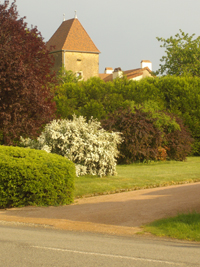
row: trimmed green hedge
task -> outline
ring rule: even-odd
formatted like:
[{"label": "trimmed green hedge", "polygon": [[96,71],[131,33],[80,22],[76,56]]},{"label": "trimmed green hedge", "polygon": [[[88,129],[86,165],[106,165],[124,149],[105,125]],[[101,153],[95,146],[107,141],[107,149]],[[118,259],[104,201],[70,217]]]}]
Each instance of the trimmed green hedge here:
[{"label": "trimmed green hedge", "polygon": [[154,78],[147,78],[137,81],[127,80],[127,78],[120,79],[116,79],[112,82],[105,82],[95,76],[85,81],[80,81],[76,83],[67,82],[57,87],[54,99],[56,103],[58,115],[65,119],[72,119],[73,114],[85,116],[89,120],[91,116],[98,119],[100,121],[103,119],[107,119],[109,114],[114,112],[120,108],[124,108],[135,105],[145,105],[146,102],[153,103],[157,103],[158,109],[160,111],[171,113],[176,115],[183,120],[184,125],[187,126],[192,135],[194,142],[192,146],[192,154],[197,156],[200,155],[200,77],[179,77],[170,75]]},{"label": "trimmed green hedge", "polygon": [[11,207],[17,207],[31,205],[45,206],[52,205],[57,205],[70,204],[73,200],[73,196],[75,172],[75,164],[63,157],[55,154],[51,154],[44,151],[25,148],[6,146],[0,146],[0,208]]}]

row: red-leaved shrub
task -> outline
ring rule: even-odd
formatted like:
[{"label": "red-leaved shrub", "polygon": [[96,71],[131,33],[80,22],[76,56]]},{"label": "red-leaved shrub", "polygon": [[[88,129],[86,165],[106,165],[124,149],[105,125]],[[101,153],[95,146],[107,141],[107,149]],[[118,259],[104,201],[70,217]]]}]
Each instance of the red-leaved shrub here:
[{"label": "red-leaved shrub", "polygon": [[161,144],[161,132],[154,124],[155,119],[148,117],[146,112],[136,108],[134,114],[130,108],[125,109],[121,108],[109,115],[107,119],[102,121],[102,126],[107,130],[121,132],[124,139],[123,143],[119,146],[120,156],[117,163],[124,163],[129,164],[137,161],[152,160],[156,160],[158,153],[158,148]]},{"label": "red-leaved shrub", "polygon": [[155,122],[159,119],[151,117],[151,112],[145,112],[140,108],[135,108],[134,111],[129,108],[120,108],[113,113],[108,115],[107,119],[102,121],[102,126],[107,130],[121,132],[124,140],[122,144],[119,145],[120,156],[117,163],[123,163],[128,164],[139,161],[141,162],[151,160],[159,160],[163,161],[167,159],[170,160],[185,160],[190,153],[193,140],[188,129],[184,125],[182,120],[175,115],[163,112],[163,114],[175,119],[179,126],[180,127],[170,127],[170,124],[159,128]]},{"label": "red-leaved shrub", "polygon": [[181,161],[185,160],[187,156],[191,153],[191,146],[193,142],[193,138],[192,138],[190,133],[187,127],[185,126],[184,125],[182,119],[174,115],[170,115],[173,116],[176,120],[180,127],[180,130],[176,130],[169,132],[166,131],[164,136],[166,145],[167,147],[167,155],[169,159],[173,160],[177,160]]}]

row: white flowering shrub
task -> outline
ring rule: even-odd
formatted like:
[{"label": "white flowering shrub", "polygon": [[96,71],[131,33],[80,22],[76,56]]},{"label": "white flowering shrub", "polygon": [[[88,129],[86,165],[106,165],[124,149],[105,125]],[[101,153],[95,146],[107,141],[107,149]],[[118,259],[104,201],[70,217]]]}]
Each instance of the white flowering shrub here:
[{"label": "white flowering shrub", "polygon": [[46,125],[42,134],[38,137],[36,141],[29,139],[25,139],[21,138],[21,144],[26,147],[44,150],[50,153],[55,153],[68,158],[76,164],[76,175],[79,176],[89,174],[103,176],[116,174],[116,159],[118,155],[117,145],[123,141],[120,133],[113,132],[109,133],[102,128],[100,122],[92,119],[87,123],[84,117],[76,117],[74,114],[73,120],[54,120],[50,123]]}]

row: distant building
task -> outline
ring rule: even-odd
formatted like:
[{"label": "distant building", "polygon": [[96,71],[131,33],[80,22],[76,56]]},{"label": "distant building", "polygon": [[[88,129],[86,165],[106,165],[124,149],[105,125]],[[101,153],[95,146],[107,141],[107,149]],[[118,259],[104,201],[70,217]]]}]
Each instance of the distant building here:
[{"label": "distant building", "polygon": [[64,20],[60,26],[47,43],[47,47],[51,52],[55,58],[54,70],[58,71],[63,65],[67,70],[70,70],[77,74],[77,76],[81,76],[85,80],[91,77],[95,76],[99,77],[99,54],[100,52],[95,45],[79,21],[76,17],[74,19]]},{"label": "distant building", "polygon": [[124,75],[129,79],[135,80],[139,80],[145,77],[152,77],[152,63],[148,60],[141,60],[141,68],[123,71],[119,68],[111,69],[113,68],[105,68],[105,72],[99,75],[99,56],[100,52],[91,39],[75,15],[74,19],[64,20],[60,26],[47,43],[47,47],[54,56],[55,59],[54,70],[58,71],[63,66],[68,70],[70,70],[76,73],[77,77],[80,76],[85,80],[94,76],[99,77],[106,82],[111,81],[118,77],[123,77]]},{"label": "distant building", "polygon": [[151,61],[147,60],[142,60],[141,63],[141,68],[134,69],[130,70],[122,71],[119,67],[114,69],[109,67],[110,68],[105,68],[105,70],[103,74],[99,74],[99,77],[103,80],[107,82],[108,81],[112,81],[116,78],[118,77],[120,78],[126,75],[127,79],[135,80],[139,80],[146,77],[153,77],[152,72],[152,65]]}]

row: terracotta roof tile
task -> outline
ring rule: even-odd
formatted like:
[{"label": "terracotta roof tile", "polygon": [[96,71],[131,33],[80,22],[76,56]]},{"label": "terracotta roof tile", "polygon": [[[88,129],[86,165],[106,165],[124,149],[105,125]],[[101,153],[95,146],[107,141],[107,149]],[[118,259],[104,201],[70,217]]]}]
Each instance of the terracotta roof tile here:
[{"label": "terracotta roof tile", "polygon": [[[133,69],[131,70],[123,71],[123,74],[128,78],[126,79],[130,79],[143,75],[143,70],[146,70],[150,72],[151,74],[151,70],[147,67],[143,68]],[[104,74],[99,74],[99,77],[103,80],[107,82],[108,81],[112,81],[113,79],[113,74],[106,74],[102,73]]]},{"label": "terracotta roof tile", "polygon": [[66,50],[70,51],[89,52],[96,53],[100,53],[100,52],[95,45],[81,24],[78,19],[72,19],[64,21],[63,21],[61,25],[60,26],[47,43],[47,48],[52,51]]},{"label": "terracotta roof tile", "polygon": [[147,67],[143,68],[141,68],[129,70],[122,72],[126,75],[127,75],[128,78],[128,75],[134,75],[138,74],[138,76],[142,75],[144,69],[145,70],[146,70],[150,72],[151,74],[151,70]]},{"label": "terracotta roof tile", "polygon": [[113,79],[113,74],[109,74],[101,73],[103,74],[99,74],[99,77],[106,82],[114,80]]}]

